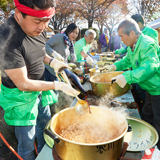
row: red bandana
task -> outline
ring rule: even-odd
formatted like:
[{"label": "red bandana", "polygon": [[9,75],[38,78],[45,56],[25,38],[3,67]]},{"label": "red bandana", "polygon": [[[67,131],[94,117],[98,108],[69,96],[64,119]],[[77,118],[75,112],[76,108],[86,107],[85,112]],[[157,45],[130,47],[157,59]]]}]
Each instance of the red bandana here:
[{"label": "red bandana", "polygon": [[48,10],[36,10],[29,7],[25,6],[21,4],[20,4],[18,0],[14,0],[15,6],[16,8],[17,6],[17,10],[18,9],[22,12],[28,15],[36,17],[43,18],[51,19],[55,13],[55,8],[54,7]]}]

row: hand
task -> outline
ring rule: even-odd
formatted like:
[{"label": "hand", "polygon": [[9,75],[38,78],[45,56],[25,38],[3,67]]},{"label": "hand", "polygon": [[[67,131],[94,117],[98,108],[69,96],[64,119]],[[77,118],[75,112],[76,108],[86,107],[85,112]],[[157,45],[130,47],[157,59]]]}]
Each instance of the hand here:
[{"label": "hand", "polygon": [[102,68],[102,70],[107,69],[105,70],[112,71],[116,70],[116,66],[113,64],[111,65],[107,65]]},{"label": "hand", "polygon": [[67,64],[61,61],[56,60],[58,59],[53,59],[50,63],[50,67],[54,68],[55,72],[56,72],[60,71],[58,70],[62,68],[67,68],[71,70],[73,69]]},{"label": "hand", "polygon": [[55,90],[60,90],[64,92],[64,93],[68,95],[73,96],[80,94],[80,92],[71,87],[69,84],[62,82],[54,81],[55,85]]},{"label": "hand", "polygon": [[52,53],[52,56],[56,59],[60,61],[64,61],[64,59],[60,54],[55,51]]},{"label": "hand", "polygon": [[115,82],[122,88],[124,88],[124,86],[125,86],[127,82],[125,78],[122,74],[121,74],[117,76],[112,78],[111,80],[117,79],[116,80]]},{"label": "hand", "polygon": [[86,60],[88,64],[93,65],[93,60],[89,55],[86,59]]}]

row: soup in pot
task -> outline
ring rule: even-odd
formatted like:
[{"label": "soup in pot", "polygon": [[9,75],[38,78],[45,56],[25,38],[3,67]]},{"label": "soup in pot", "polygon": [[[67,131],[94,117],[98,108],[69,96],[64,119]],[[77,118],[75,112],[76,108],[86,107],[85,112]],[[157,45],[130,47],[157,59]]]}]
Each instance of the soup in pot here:
[{"label": "soup in pot", "polygon": [[125,123],[119,119],[121,121],[117,122],[116,118],[117,119],[115,115],[113,117],[112,115],[108,121],[108,122],[104,120],[104,122],[98,122],[98,120],[97,118],[97,122],[93,121],[78,122],[78,121],[61,130],[58,134],[62,137],[68,140],[79,143],[91,143],[89,144],[96,143],[101,143],[110,141],[118,137],[124,132],[125,128]]}]

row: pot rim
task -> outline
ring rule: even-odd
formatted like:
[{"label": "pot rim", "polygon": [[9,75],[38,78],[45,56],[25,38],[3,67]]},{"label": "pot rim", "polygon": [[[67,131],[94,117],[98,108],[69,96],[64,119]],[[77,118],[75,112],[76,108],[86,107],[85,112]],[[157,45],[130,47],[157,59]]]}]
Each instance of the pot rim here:
[{"label": "pot rim", "polygon": [[[106,142],[100,143],[80,143],[72,141],[69,140],[62,137],[53,130],[52,125],[51,125],[55,118],[61,113],[67,111],[65,110],[69,110],[74,109],[74,107],[71,107],[64,109],[54,115],[51,120],[50,127],[51,130],[53,134],[57,136],[60,140],[66,141],[70,143],[79,145],[88,146],[94,146],[105,145],[116,141],[124,137],[128,129],[128,124],[126,118],[121,114],[117,112],[121,117],[123,117],[124,120],[126,124],[126,127],[122,134],[118,137],[112,140]],[[89,106],[92,108],[98,108],[95,106]],[[104,108],[103,106],[102,108]]]},{"label": "pot rim", "polygon": [[[119,72],[124,73],[124,71],[109,71],[111,72],[102,73],[94,75],[90,78],[90,82],[97,84],[97,83],[100,84],[111,84],[111,82],[94,82],[93,79],[95,77],[101,76],[105,74],[111,73],[115,72],[114,73],[116,72],[117,74]],[[127,84],[128,84],[128,83],[127,82]]]}]

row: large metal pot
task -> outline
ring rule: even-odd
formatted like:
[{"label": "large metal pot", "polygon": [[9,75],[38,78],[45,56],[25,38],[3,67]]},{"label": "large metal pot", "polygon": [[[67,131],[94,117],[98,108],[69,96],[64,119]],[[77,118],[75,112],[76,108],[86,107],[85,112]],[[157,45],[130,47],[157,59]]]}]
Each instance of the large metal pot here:
[{"label": "large metal pot", "polygon": [[98,67],[103,67],[108,64],[108,65],[113,64],[113,62],[111,63],[105,62],[107,61],[98,61],[97,63]]},{"label": "large metal pot", "polygon": [[89,69],[90,78],[95,75],[100,74],[100,69],[99,67],[99,72],[96,71],[96,68],[93,68]]},{"label": "large metal pot", "polygon": [[102,57],[98,60],[105,62],[107,66],[108,65],[113,64],[117,59],[114,57]]},{"label": "large metal pot", "polygon": [[[95,75],[100,74],[101,74],[100,70],[102,70],[101,66],[98,70],[98,73],[96,69],[97,68],[93,68],[89,69],[90,78]],[[101,73],[106,73],[108,71],[106,70],[105,70]]]},{"label": "large metal pot", "polygon": [[118,76],[118,75],[123,73],[123,71],[112,71],[114,72],[110,72],[98,74],[91,77],[90,80],[94,94],[100,96],[106,96],[104,95],[108,94],[112,96],[119,96],[124,94],[128,92],[130,88],[130,85],[128,84],[126,84],[124,88],[121,88],[115,81],[112,85],[111,80],[112,78]]},{"label": "large metal pot", "polygon": [[[110,110],[106,108],[103,108],[92,106],[91,107],[92,114],[88,113],[82,116],[77,115],[74,108],[68,108],[61,111],[52,117],[50,125],[50,128],[52,132],[56,137],[57,138],[54,137],[57,143],[54,144],[56,152],[62,160],[116,160],[120,157],[122,150],[124,137],[128,129],[128,125],[126,120],[124,116],[123,116],[119,113],[115,111]],[[80,123],[89,122],[97,124],[102,126],[108,130],[105,133],[107,137],[107,134],[115,134],[119,132],[120,130],[120,134],[113,139],[107,142],[99,143],[78,143],[64,138],[59,135],[60,132],[72,124],[76,123],[80,124]]]}]

